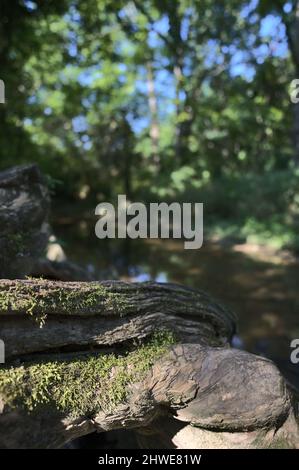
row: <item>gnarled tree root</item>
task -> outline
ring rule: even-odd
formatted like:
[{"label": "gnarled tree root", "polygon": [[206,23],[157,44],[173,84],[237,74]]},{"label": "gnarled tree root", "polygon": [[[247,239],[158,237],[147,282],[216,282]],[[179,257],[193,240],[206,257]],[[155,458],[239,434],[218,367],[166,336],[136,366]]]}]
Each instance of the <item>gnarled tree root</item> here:
[{"label": "gnarled tree root", "polygon": [[[16,408],[6,404],[5,394],[2,399],[0,422],[1,427],[0,446],[5,448],[58,447],[75,438],[94,431],[103,432],[115,429],[128,428],[137,428],[143,436],[143,445],[151,447],[149,437],[152,433],[157,440],[163,429],[163,425],[155,426],[157,422],[164,423],[164,434],[168,435],[169,445],[184,448],[222,447],[298,447],[299,439],[298,426],[294,418],[291,401],[282,377],[272,362],[241,351],[231,349],[203,347],[199,345],[175,345],[157,361],[141,381],[126,384],[126,396],[125,400],[110,407],[97,410],[94,415],[90,409],[85,415],[74,416],[70,413],[57,409],[54,402],[41,403],[34,411],[26,409],[19,404]],[[174,420],[169,417],[173,417],[177,420],[177,426],[173,426]],[[113,375],[118,374],[117,369],[109,372]]]},{"label": "gnarled tree root", "polygon": [[299,433],[291,396],[279,371],[271,361],[242,351],[230,349],[228,344],[234,329],[234,317],[204,293],[169,284],[133,284],[118,282],[90,283],[65,283],[37,280],[27,281],[0,281],[0,312],[1,336],[6,343],[8,363],[0,371],[0,448],[59,448],[72,439],[94,431],[103,432],[115,429],[135,428],[139,435],[139,440],[144,447],[212,448],[250,447],[299,447]]}]

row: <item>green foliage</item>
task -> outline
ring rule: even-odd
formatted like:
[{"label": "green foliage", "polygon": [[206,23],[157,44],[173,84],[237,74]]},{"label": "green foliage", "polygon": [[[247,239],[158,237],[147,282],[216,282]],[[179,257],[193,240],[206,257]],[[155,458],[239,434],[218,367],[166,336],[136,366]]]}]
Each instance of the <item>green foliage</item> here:
[{"label": "green foliage", "polygon": [[[263,217],[273,220],[268,230],[275,230],[275,212],[290,211],[288,218],[293,218],[293,207],[287,203],[290,191],[282,181],[287,172],[297,165],[291,135],[293,116],[288,90],[296,65],[296,45],[289,41],[291,54],[277,51],[288,44],[287,37],[260,34],[264,21],[270,13],[291,33],[294,28],[295,9],[286,15],[283,2],[260,1],[256,6],[248,1],[214,2],[210,0],[146,1],[85,0],[41,1],[3,0],[0,22],[0,54],[1,76],[6,85],[7,104],[0,106],[0,169],[19,163],[35,161],[49,177],[49,181],[60,181],[54,187],[57,197],[71,200],[88,199],[92,202],[105,199],[113,201],[118,193],[124,192],[133,198],[177,198],[188,191],[196,196],[203,191],[207,193],[208,207],[220,219],[228,217],[244,221],[243,226],[251,225],[252,210],[260,212],[252,217],[258,222]],[[244,203],[245,187],[249,192],[257,190],[258,195]],[[264,177],[269,193],[260,190],[260,182]],[[278,189],[269,181],[278,177]],[[254,199],[259,199],[259,208],[254,207]]]},{"label": "green foliage", "polygon": [[270,172],[263,175],[250,174],[240,177],[224,177],[204,186],[198,196],[205,204],[205,210],[210,232],[221,237],[227,237],[240,241],[246,241],[256,243],[270,244],[276,248],[289,248],[298,251],[299,247],[298,231],[299,227],[299,201],[298,196],[299,174],[293,171],[285,171],[283,172]]}]

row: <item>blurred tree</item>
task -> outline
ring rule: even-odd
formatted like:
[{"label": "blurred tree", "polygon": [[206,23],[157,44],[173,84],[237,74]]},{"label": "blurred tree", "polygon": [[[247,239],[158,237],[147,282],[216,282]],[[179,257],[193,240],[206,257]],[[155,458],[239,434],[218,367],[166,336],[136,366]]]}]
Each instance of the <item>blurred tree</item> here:
[{"label": "blurred tree", "polygon": [[[137,192],[145,197],[174,197],[189,189],[199,190],[202,185],[225,176],[253,173],[257,174],[287,169],[292,155],[290,140],[291,117],[289,111],[288,85],[292,74],[290,57],[282,49],[289,36],[290,50],[294,50],[298,2],[294,2],[291,10],[282,2],[261,2],[232,0],[229,4],[207,0],[126,0],[75,0],[51,1],[3,0],[1,4],[0,31],[0,60],[2,77],[6,84],[7,104],[1,107],[0,164],[2,168],[17,162],[36,160],[46,173],[65,183],[56,189],[62,195],[75,197],[114,198],[121,190],[132,196]],[[271,12],[287,25],[285,36],[278,23],[279,34],[264,34],[265,22],[271,26]],[[297,53],[292,51],[293,61]]]},{"label": "blurred tree", "polygon": [[[294,0],[287,2],[280,0],[271,1],[267,0],[261,0],[258,8],[260,13],[265,16],[274,12],[280,16],[285,26],[289,49],[294,69],[294,74],[295,78],[299,78],[299,0]],[[299,104],[294,104],[293,107],[294,120],[293,129],[293,139],[295,151],[294,154],[295,158],[294,159],[297,167],[299,164]]]},{"label": "blurred tree", "polygon": [[32,74],[26,68],[26,63],[33,54],[38,55],[45,44],[52,42],[52,48],[58,47],[58,38],[56,33],[52,31],[48,24],[48,28],[44,30],[44,34],[40,35],[38,31],[40,22],[46,23],[50,21],[51,15],[61,15],[65,12],[69,2],[65,0],[58,2],[51,0],[46,2],[39,0],[34,2],[18,0],[1,0],[0,7],[0,55],[1,77],[5,81],[6,91],[6,104],[0,107],[0,163],[2,167],[33,157],[36,151],[23,126],[23,120],[31,114],[28,105],[28,98],[34,91]]}]

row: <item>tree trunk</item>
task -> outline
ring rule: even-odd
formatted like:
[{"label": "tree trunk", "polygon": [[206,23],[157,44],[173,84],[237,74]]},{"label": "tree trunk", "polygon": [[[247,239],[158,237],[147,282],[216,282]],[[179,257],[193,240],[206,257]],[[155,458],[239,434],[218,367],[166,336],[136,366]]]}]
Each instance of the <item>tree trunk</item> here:
[{"label": "tree trunk", "polygon": [[293,105],[294,119],[294,129],[293,133],[294,137],[295,157],[295,160],[296,166],[299,166],[299,103],[297,103]]},{"label": "tree trunk", "polygon": [[150,132],[152,160],[156,166],[160,164],[159,147],[159,143],[160,133],[158,119],[158,105],[155,88],[155,82],[154,78],[153,65],[151,61],[147,61],[147,78],[148,96],[148,100],[151,119],[150,128]]},{"label": "tree trunk", "polygon": [[[282,17],[286,27],[289,48],[295,71],[295,78],[299,80],[299,1],[294,2],[293,15],[285,14],[282,9]],[[294,123],[293,128],[294,156],[294,160],[297,167],[299,164],[299,103],[295,103],[293,105]]]},{"label": "tree trunk", "polygon": [[[293,29],[293,58],[294,63],[296,72],[296,79],[299,79],[299,1],[297,1],[296,11]],[[299,102],[294,105],[294,135],[295,157],[296,165],[299,166]]]}]

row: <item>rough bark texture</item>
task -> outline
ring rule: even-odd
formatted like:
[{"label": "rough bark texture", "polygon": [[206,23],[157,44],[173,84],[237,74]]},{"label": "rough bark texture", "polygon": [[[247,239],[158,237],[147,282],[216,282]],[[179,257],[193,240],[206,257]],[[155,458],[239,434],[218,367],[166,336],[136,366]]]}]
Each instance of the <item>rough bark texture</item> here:
[{"label": "rough bark texture", "polygon": [[6,358],[68,346],[75,350],[83,346],[104,346],[123,343],[129,340],[146,338],[157,329],[166,328],[173,330],[182,341],[193,342],[218,346],[228,344],[234,331],[234,315],[225,310],[205,293],[170,284],[144,283],[129,283],[114,281],[83,283],[56,282],[43,280],[33,280],[15,281],[1,280],[0,285],[0,303],[1,337],[6,343]]},{"label": "rough bark texture", "polygon": [[13,278],[17,277],[21,278],[30,273],[35,259],[42,255],[48,240],[47,218],[49,205],[49,198],[45,183],[36,165],[27,165],[13,168],[0,173],[0,225],[1,229],[0,236],[0,278]]},{"label": "rough bark texture", "polygon": [[[22,383],[15,380],[16,387],[25,385],[25,394],[40,395],[33,388],[36,381],[29,370],[32,362],[56,364],[62,360],[70,381],[85,374],[85,361],[79,362],[76,374],[70,375],[68,368],[93,345],[96,362],[113,353],[124,358],[134,339],[137,352],[142,341],[159,329],[173,330],[181,344],[169,345],[153,358],[148,369],[139,370],[139,355],[135,364],[130,360],[112,365],[104,377],[99,371],[95,377],[92,399],[97,405],[75,415],[72,409],[61,409],[54,400],[55,386],[51,389],[51,375],[46,377],[42,392],[48,387],[53,391],[53,401],[41,399],[39,405],[32,410],[19,401],[11,402],[7,386],[0,382],[1,409],[0,424],[0,448],[60,447],[72,439],[94,431],[103,432],[115,429],[137,428],[144,446],[151,447],[160,440],[164,443],[155,447],[201,448],[206,447],[299,447],[298,429],[289,392],[279,371],[271,361],[228,347],[228,342],[234,330],[234,319],[231,313],[221,307],[205,294],[175,285],[150,283],[134,284],[119,282],[89,283],[65,283],[37,280],[23,281],[0,281],[0,308],[1,336],[5,341],[12,367],[22,372]],[[119,376],[121,386],[121,397],[108,406],[101,401],[106,388]],[[82,390],[76,386],[74,400],[80,403]],[[165,426],[156,426],[160,419]],[[128,380],[122,380],[126,373]]]},{"label": "rough bark texture", "polygon": [[[15,410],[5,406],[5,400],[2,404],[1,427],[7,431],[0,436],[0,445],[5,448],[20,447],[58,447],[78,436],[94,431],[102,432],[114,429],[127,428],[144,428],[144,433],[160,417],[174,416],[187,424],[174,431],[170,425],[168,432],[169,442],[181,448],[192,447],[198,448],[218,446],[221,441],[220,447],[241,447],[294,447],[298,446],[298,428],[293,415],[290,399],[282,378],[275,366],[271,362],[243,352],[229,349],[219,350],[195,345],[176,345],[156,363],[143,381],[128,385],[128,394],[125,402],[108,411],[99,411],[95,415],[73,418],[48,406],[42,407],[31,414],[19,408]],[[228,364],[230,370],[227,376]]]}]

